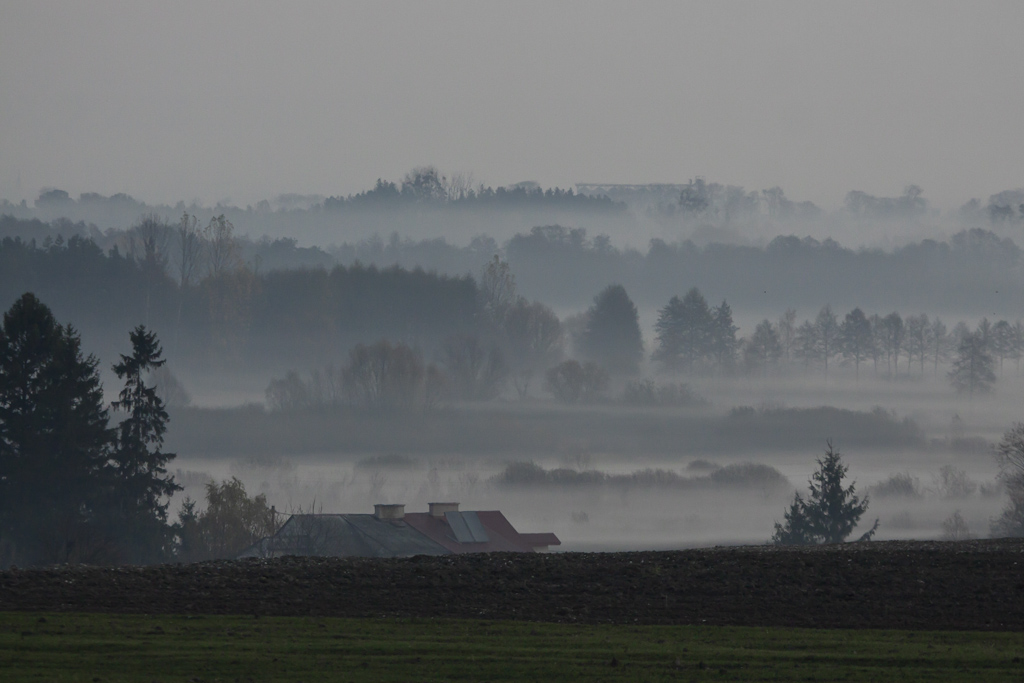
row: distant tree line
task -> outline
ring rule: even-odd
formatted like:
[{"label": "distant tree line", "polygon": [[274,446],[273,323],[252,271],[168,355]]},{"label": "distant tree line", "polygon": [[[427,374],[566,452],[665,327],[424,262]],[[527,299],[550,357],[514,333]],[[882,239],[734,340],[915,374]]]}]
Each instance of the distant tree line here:
[{"label": "distant tree line", "polygon": [[938,374],[940,365],[951,364],[948,378],[958,392],[971,394],[988,392],[1007,361],[1012,361],[1018,374],[1024,349],[1024,323],[1000,320],[993,324],[984,317],[973,331],[965,322],[959,322],[949,331],[940,318],[930,318],[925,314],[903,317],[897,312],[867,315],[858,306],[841,318],[826,304],[815,317],[798,325],[795,310],[789,308],[775,323],[764,318],[747,337],[738,338],[728,302],[712,308],[698,289],[693,287],[682,299],[674,297],[659,311],[653,360],[669,372],[728,374],[738,370],[755,375],[767,375],[787,365],[819,368],[827,376],[830,362],[852,367],[858,379],[863,364],[870,363],[874,374],[894,378],[900,374],[901,363],[906,375]]},{"label": "distant tree line", "polygon": [[396,206],[423,205],[480,208],[552,207],[605,212],[623,212],[626,208],[625,204],[613,201],[606,196],[595,196],[575,193],[572,189],[544,188],[532,181],[496,188],[474,183],[472,174],[456,173],[446,175],[432,165],[413,169],[398,183],[378,179],[373,189],[345,197],[333,196],[323,201],[324,211],[339,211],[355,209],[378,209]]},{"label": "distant tree line", "polygon": [[[498,253],[514,268],[522,295],[558,306],[579,306],[609,282],[622,283],[641,306],[659,305],[666,292],[684,291],[695,283],[706,291],[722,292],[734,306],[747,310],[776,306],[811,306],[826,300],[838,305],[881,308],[890,306],[968,311],[982,307],[1016,317],[1017,301],[1024,299],[1024,260],[1015,242],[978,228],[956,233],[948,241],[924,240],[891,250],[846,248],[831,240],[779,236],[763,247],[652,240],[645,251],[615,248],[606,234],[590,237],[585,229],[547,224],[516,235],[503,245],[481,234],[462,247],[440,238],[416,241],[393,234],[386,240],[375,237],[330,248],[299,247],[293,239],[253,240],[231,233],[234,254],[256,274],[285,269],[364,265],[418,267],[452,275],[478,273],[479,265]],[[118,253],[144,263],[146,239],[139,232],[162,232],[164,236],[151,241],[170,278],[180,282],[179,221],[167,224],[146,214],[128,231],[101,231],[94,226],[62,220],[50,224],[0,215],[0,240],[7,235],[44,250],[62,235],[65,245],[73,236],[93,241],[104,255],[116,246]],[[223,224],[218,214],[195,228],[201,239]]]},{"label": "distant tree line", "polygon": [[696,282],[704,291],[725,292],[733,306],[757,310],[769,305],[809,306],[824,300],[873,307],[894,306],[967,311],[982,305],[1016,311],[1024,297],[1024,261],[1019,247],[1011,240],[979,228],[959,232],[945,242],[928,239],[891,250],[846,248],[831,240],[778,236],[764,247],[711,243],[701,247],[689,239],[674,243],[658,239],[651,240],[646,251],[614,248],[607,236],[589,237],[584,229],[556,225],[535,227],[528,233],[515,235],[505,246],[505,255],[525,292],[535,297],[543,294],[552,305],[574,305],[610,281],[623,284],[636,300],[645,305],[659,304],[665,292],[683,291]]},{"label": "distant tree line", "polygon": [[124,242],[103,251],[93,239],[80,235],[37,242],[8,237],[0,240],[0,302],[13,302],[23,291],[32,290],[51,304],[60,317],[73,320],[100,352],[111,353],[118,343],[109,331],[129,327],[132,321],[141,320],[167,340],[169,350],[178,362],[245,364],[272,354],[285,363],[301,358],[307,362],[333,358],[355,343],[384,336],[432,350],[451,334],[481,332],[485,323],[476,282],[472,276],[450,277],[422,270],[355,265],[264,271],[258,261],[245,262],[231,222],[219,216],[203,227],[187,213],[175,226],[147,216],[127,234]]},{"label": "distant tree line", "polygon": [[[771,221],[821,220],[826,213],[811,202],[789,200],[780,186],[751,192],[740,186],[711,182],[698,175],[682,185],[579,185],[579,193],[570,189],[546,188],[529,181],[496,188],[476,182],[472,173],[459,172],[445,173],[430,164],[412,169],[400,181],[378,179],[373,188],[346,196],[282,194],[246,207],[218,204],[212,212],[235,215],[278,213],[298,218],[305,214],[356,209],[377,209],[418,204],[501,208],[543,205],[588,210],[622,212],[627,208],[653,210],[659,214],[719,226],[748,222],[763,217]],[[42,189],[32,206],[42,213],[126,215],[134,216],[147,213],[175,214],[185,211],[200,212],[200,207],[179,202],[175,205],[149,205],[121,192],[108,197],[94,192],[83,193],[76,199],[63,189]],[[847,193],[839,213],[855,220],[902,222],[921,220],[930,210],[921,187],[910,184],[897,197],[876,196],[856,189]],[[990,194],[985,204],[978,197],[969,200],[955,212],[965,222],[989,221],[993,226],[1024,222],[1024,191],[1017,189]],[[22,214],[31,209],[26,201],[16,204],[0,198],[0,212]],[[669,202],[664,200],[666,188],[676,188]]]}]

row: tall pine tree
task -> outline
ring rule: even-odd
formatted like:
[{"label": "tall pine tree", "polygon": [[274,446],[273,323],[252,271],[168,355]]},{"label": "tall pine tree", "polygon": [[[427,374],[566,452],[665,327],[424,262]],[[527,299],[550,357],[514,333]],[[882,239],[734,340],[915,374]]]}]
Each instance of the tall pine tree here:
[{"label": "tall pine tree", "polygon": [[79,336],[72,327],[58,324],[49,308],[27,292],[4,314],[0,337],[0,553],[1,559],[22,564],[40,564],[77,561],[98,562],[113,560],[107,541],[96,533],[95,517],[100,498],[110,482],[107,461],[112,440],[97,369],[98,362],[93,356],[83,356]]},{"label": "tall pine tree", "polygon": [[111,407],[128,414],[118,426],[116,446],[111,460],[117,484],[112,501],[113,520],[130,559],[136,563],[163,560],[171,550],[172,530],[167,524],[167,498],[180,489],[167,474],[166,464],[176,456],[161,450],[169,418],[155,385],[147,385],[146,380],[149,372],[166,364],[156,334],[139,325],[130,334],[132,352],[131,356],[121,355],[121,362],[114,365],[113,369],[119,379],[124,380],[124,387]]}]

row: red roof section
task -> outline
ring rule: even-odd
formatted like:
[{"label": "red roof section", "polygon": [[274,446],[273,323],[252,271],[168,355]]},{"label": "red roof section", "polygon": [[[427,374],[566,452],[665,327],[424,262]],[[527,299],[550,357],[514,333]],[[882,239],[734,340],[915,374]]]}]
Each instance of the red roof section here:
[{"label": "red roof section", "polygon": [[517,552],[534,552],[534,548],[560,544],[559,539],[553,533],[531,534],[519,534],[500,511],[474,511],[487,533],[489,541],[477,543],[461,543],[457,541],[445,517],[435,517],[427,513],[406,513],[403,521],[432,540],[454,553],[500,552],[504,551]]}]

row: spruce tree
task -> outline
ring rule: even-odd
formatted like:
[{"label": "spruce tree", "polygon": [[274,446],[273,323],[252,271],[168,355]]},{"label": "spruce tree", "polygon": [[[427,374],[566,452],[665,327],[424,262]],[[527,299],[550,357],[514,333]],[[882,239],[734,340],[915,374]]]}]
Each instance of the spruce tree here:
[{"label": "spruce tree", "polygon": [[[659,311],[659,317],[655,327],[658,345],[652,359],[662,363],[670,370],[684,369],[688,372],[693,372],[702,361],[712,358],[715,350],[715,318],[705,298],[697,288],[692,288],[680,299],[674,295],[668,305]],[[728,320],[722,319],[723,340],[728,336],[728,330],[732,327],[731,310],[727,309]],[[733,341],[736,330],[732,329]]]},{"label": "spruce tree", "polygon": [[609,285],[595,297],[593,306],[587,311],[587,323],[582,339],[582,350],[587,358],[600,364],[612,373],[625,374],[637,374],[643,355],[643,344],[637,309],[622,285]]},{"label": "spruce tree", "polygon": [[135,562],[157,561],[169,554],[173,531],[167,524],[167,498],[180,489],[167,474],[166,464],[176,456],[161,450],[169,419],[162,400],[153,386],[146,383],[148,373],[166,363],[162,356],[162,349],[154,333],[139,325],[129,334],[132,345],[132,355],[121,355],[121,362],[114,365],[113,369],[118,378],[124,380],[124,387],[111,407],[128,415],[117,427],[117,439],[112,461],[116,483],[112,511],[118,533],[122,538],[129,556]]},{"label": "spruce tree", "polygon": [[[797,493],[790,508],[785,514],[785,524],[776,523],[772,541],[775,545],[803,545],[827,543],[841,543],[852,533],[868,506],[868,500],[859,498],[855,493],[855,484],[844,487],[842,482],[848,470],[842,463],[840,453],[834,450],[829,440],[824,458],[817,459],[818,468],[809,481],[809,496],[805,499]],[[879,526],[877,519],[872,528],[859,539],[869,541]]]},{"label": "spruce tree", "polygon": [[95,519],[99,500],[111,483],[107,463],[112,438],[97,369],[98,362],[93,356],[83,356],[80,339],[73,327],[59,325],[48,307],[27,292],[4,314],[0,337],[0,538],[1,554],[14,563],[35,564],[76,561],[111,561],[111,548],[97,533]]}]

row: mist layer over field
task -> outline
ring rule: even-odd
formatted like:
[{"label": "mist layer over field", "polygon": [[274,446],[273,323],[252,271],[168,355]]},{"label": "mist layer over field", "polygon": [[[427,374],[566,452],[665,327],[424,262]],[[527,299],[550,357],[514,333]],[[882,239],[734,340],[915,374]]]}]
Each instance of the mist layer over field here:
[{"label": "mist layer over field", "polygon": [[430,416],[341,416],[328,412],[283,416],[256,408],[176,413],[169,444],[181,454],[175,464],[186,496],[202,499],[204,482],[238,476],[252,493],[264,493],[278,511],[371,512],[376,502],[405,502],[407,511],[425,511],[429,501],[458,501],[466,509],[500,509],[522,531],[554,531],[564,543],[559,550],[664,548],[766,542],[797,489],[803,491],[829,438],[842,453],[858,492],[871,500],[860,531],[879,518],[878,539],[932,539],[949,533],[942,525],[958,510],[972,535],[983,537],[1005,503],[991,446],[1015,417],[1024,384],[1009,370],[996,396],[964,400],[952,396],[942,377],[891,382],[874,378],[834,378],[694,381],[692,386],[708,402],[692,408],[647,408],[603,406],[564,408],[546,401],[504,401],[486,406],[451,405]]}]

